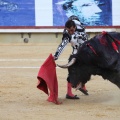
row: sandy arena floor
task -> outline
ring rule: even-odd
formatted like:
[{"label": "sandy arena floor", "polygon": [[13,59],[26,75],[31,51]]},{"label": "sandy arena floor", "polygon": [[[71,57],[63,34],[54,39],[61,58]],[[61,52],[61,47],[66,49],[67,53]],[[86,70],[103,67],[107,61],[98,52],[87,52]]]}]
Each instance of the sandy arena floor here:
[{"label": "sandy arena floor", "polygon": [[[67,70],[63,69],[57,68],[57,73],[59,88],[59,100],[64,104],[56,105],[50,102],[45,101],[48,97],[46,94],[36,88],[37,82],[38,82],[37,77],[38,72],[40,67],[44,61],[49,55],[50,53],[54,53],[57,44],[53,44],[47,43],[47,45],[43,43],[37,44],[32,44],[26,43],[28,44],[14,45],[0,45],[0,120],[120,120],[120,91],[118,87],[108,81],[104,81],[100,76],[92,76],[90,80],[86,85],[89,92],[89,96],[83,95],[80,91],[76,91],[73,89],[74,94],[76,94],[81,98],[78,100],[71,100],[65,99],[66,91],[66,84]],[[66,63],[71,48],[68,46],[64,52],[56,63]]]}]

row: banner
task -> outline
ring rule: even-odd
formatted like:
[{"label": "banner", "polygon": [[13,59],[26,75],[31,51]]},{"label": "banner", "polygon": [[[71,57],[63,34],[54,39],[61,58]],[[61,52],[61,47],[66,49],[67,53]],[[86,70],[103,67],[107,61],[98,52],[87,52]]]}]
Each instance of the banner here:
[{"label": "banner", "polygon": [[35,26],[35,7],[34,0],[0,0],[0,26]]},{"label": "banner", "polygon": [[87,26],[119,26],[120,24],[120,9],[119,5],[120,1],[118,0],[0,0],[0,26],[54,26],[64,26],[64,25],[68,18],[69,17],[72,15],[74,15],[78,16],[81,21],[82,22]]}]

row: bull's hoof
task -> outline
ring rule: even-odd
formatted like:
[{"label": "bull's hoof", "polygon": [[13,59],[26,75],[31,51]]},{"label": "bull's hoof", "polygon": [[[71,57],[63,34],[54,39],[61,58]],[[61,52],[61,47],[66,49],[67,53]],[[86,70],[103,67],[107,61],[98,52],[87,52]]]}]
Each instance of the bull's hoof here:
[{"label": "bull's hoof", "polygon": [[81,99],[76,95],[72,96],[74,97],[68,95],[67,93],[66,95],[66,99]]}]

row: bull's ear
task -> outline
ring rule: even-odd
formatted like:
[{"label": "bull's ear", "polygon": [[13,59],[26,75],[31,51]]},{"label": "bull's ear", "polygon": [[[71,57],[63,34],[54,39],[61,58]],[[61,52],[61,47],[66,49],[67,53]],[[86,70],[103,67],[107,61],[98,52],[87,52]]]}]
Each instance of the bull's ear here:
[{"label": "bull's ear", "polygon": [[70,67],[66,65],[68,64],[64,65],[59,65],[57,64],[58,67],[63,68],[67,68]]}]

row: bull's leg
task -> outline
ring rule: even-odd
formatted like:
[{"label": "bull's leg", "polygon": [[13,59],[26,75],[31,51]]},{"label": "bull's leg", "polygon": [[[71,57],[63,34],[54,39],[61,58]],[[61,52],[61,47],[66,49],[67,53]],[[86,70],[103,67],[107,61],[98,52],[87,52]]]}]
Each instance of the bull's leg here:
[{"label": "bull's leg", "polygon": [[112,76],[111,77],[109,81],[110,81],[116,85],[120,88],[120,73],[119,73],[117,74],[116,74]]},{"label": "bull's leg", "polygon": [[102,76],[104,79],[108,79],[108,80],[116,85],[120,88],[120,72],[106,71],[104,71]]}]

